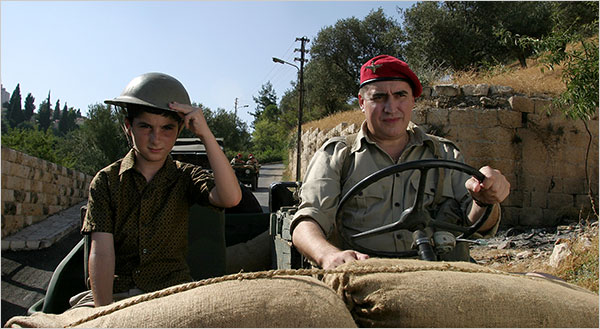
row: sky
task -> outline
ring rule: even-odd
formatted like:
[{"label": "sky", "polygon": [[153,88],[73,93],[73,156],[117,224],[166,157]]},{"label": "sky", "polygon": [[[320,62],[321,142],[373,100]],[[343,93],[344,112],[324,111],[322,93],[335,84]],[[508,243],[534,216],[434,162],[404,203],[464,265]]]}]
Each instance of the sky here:
[{"label": "sky", "polygon": [[272,56],[300,66],[294,58],[299,56],[300,43],[295,38],[306,37],[312,41],[321,29],[333,25],[340,19],[355,17],[362,20],[372,10],[382,8],[387,17],[400,21],[397,8],[409,8],[415,2],[393,1],[10,1],[2,0],[0,4],[1,39],[0,78],[3,87],[11,94],[19,83],[23,102],[29,92],[35,97],[36,112],[50,90],[53,108],[58,98],[62,109],[65,103],[87,115],[88,106],[118,96],[132,78],[148,72],[161,72],[176,77],[186,88],[192,101],[214,110],[222,108],[228,111],[234,111],[236,97],[238,101],[237,115],[250,126],[256,106],[253,99],[268,80],[272,83],[278,100],[296,79],[298,70],[290,65],[273,63]]}]

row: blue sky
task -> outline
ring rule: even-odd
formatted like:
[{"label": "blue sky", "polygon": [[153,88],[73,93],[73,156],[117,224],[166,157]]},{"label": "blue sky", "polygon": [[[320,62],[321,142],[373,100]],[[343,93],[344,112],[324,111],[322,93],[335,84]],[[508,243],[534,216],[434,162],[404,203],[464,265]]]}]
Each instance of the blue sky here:
[{"label": "blue sky", "polygon": [[89,105],[118,96],[129,81],[134,77],[147,72],[162,72],[173,76],[183,83],[194,102],[201,103],[214,110],[220,107],[233,112],[235,99],[238,98],[238,116],[250,125],[256,105],[253,100],[264,83],[271,80],[279,100],[298,74],[293,66],[272,63],[272,57],[278,57],[295,64],[294,59],[299,53],[293,51],[301,45],[294,39],[305,36],[312,40],[323,27],[334,25],[337,20],[352,17],[362,19],[373,9],[382,8],[387,16],[399,20],[398,7],[409,8],[414,2],[392,1],[4,1],[0,3],[1,13],[1,83],[10,94],[19,82],[23,101],[28,93],[32,93],[37,107],[51,90],[52,107],[59,98],[62,108],[65,103],[86,113]]}]

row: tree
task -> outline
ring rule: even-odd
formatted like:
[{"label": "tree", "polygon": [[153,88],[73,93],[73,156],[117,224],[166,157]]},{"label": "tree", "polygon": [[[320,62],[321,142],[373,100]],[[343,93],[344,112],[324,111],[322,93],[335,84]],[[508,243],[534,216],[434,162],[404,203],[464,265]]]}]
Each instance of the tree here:
[{"label": "tree", "polygon": [[247,125],[242,121],[233,113],[220,108],[215,113],[209,109],[204,109],[204,115],[211,130],[216,137],[224,138],[224,146],[225,152],[229,157],[233,152],[245,151],[249,150],[251,144],[250,135],[247,131]]},{"label": "tree", "polygon": [[259,93],[258,97],[253,97],[254,101],[257,105],[255,112],[250,114],[254,117],[253,124],[259,120],[260,120],[263,112],[268,106],[277,104],[277,97],[272,85],[269,81],[263,84]]},{"label": "tree", "polygon": [[61,117],[58,123],[58,130],[59,136],[65,136],[69,132],[77,128],[76,122],[77,114],[73,108],[68,109],[66,102],[65,104],[62,113]]},{"label": "tree", "polygon": [[46,131],[51,125],[51,117],[52,111],[50,107],[50,91],[49,91],[47,99],[43,101],[40,105],[40,107],[38,115],[38,124],[40,128],[42,131]]},{"label": "tree", "polygon": [[511,3],[492,1],[459,1],[455,2],[420,2],[405,10],[399,11],[404,19],[404,29],[409,41],[406,46],[407,61],[416,67],[424,68],[428,65],[444,63],[455,70],[459,70],[499,63],[504,63],[518,59],[522,66],[526,65],[525,59],[532,54],[533,50],[521,47],[514,42],[516,36],[526,35],[539,37],[549,33],[551,27],[550,4],[542,2],[515,2]]},{"label": "tree", "polygon": [[403,50],[402,45],[406,40],[399,24],[393,19],[386,17],[381,8],[369,13],[362,21],[354,17],[337,21],[334,26],[329,26],[320,30],[314,40],[310,51],[311,59],[307,65],[305,73],[306,105],[311,108],[318,108],[325,115],[340,111],[345,110],[349,101],[356,97],[361,66],[368,59],[381,54],[386,54],[402,58]]},{"label": "tree", "polygon": [[34,103],[35,99],[31,93],[29,93],[26,98],[25,100],[24,109],[24,120],[26,121],[30,121],[33,116],[35,109],[36,108]]},{"label": "tree", "polygon": [[286,152],[287,148],[288,134],[289,131],[285,130],[281,125],[274,124],[268,120],[264,119],[258,121],[252,134],[253,146],[252,150],[254,154],[261,162],[280,161],[287,156]]},{"label": "tree", "polygon": [[53,123],[59,121],[61,117],[60,104],[60,100],[58,100],[57,99],[56,104],[54,108],[54,111],[52,115],[52,121]]},{"label": "tree", "polygon": [[87,148],[95,150],[99,153],[88,161],[88,164],[98,170],[107,165],[122,158],[126,153],[129,148],[122,129],[120,114],[116,111],[112,111],[110,105],[100,104],[96,104],[88,106],[88,118],[81,127],[82,133],[80,144],[83,152],[88,153],[85,149]]},{"label": "tree", "polygon": [[7,115],[7,119],[10,127],[15,127],[24,121],[25,117],[22,108],[22,99],[20,91],[20,84],[18,84],[14,90],[8,103]]}]

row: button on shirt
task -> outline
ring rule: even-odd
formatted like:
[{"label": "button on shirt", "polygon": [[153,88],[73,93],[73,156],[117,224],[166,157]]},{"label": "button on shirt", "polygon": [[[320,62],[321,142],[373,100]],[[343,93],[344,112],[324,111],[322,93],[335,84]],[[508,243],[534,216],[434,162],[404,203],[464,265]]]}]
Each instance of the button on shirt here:
[{"label": "button on shirt", "polygon": [[[312,218],[321,226],[327,237],[331,238],[335,225],[335,215],[339,201],[344,194],[365,177],[379,170],[395,164],[424,159],[435,159],[434,147],[440,147],[439,154],[441,159],[464,162],[458,148],[451,142],[446,140],[436,143],[418,127],[411,123],[408,128],[409,141],[397,163],[366,134],[366,126],[364,122],[352,145],[348,145],[341,139],[326,142],[315,154],[308,167],[300,193],[301,203],[293,218],[292,227],[300,218],[307,217]],[[386,177],[371,185],[345,204],[342,214],[343,229],[350,234],[364,231],[397,221],[403,211],[414,204],[420,174],[418,170],[406,171]],[[445,173],[443,183],[442,200],[455,199],[460,206],[462,212],[452,216],[451,222],[465,226],[467,212],[473,200],[463,184],[470,176],[457,170],[443,169]],[[354,241],[360,245],[369,249],[384,251],[404,251],[412,249],[412,234],[406,229]],[[427,184],[425,189],[424,204],[428,208],[433,205],[439,170],[429,170]],[[345,161],[351,161],[346,165],[347,173],[342,173]],[[489,233],[494,234],[497,229],[498,223]],[[337,246],[343,248],[348,246]]]},{"label": "button on shirt", "polygon": [[126,291],[136,287],[148,292],[157,290],[192,280],[186,260],[189,207],[193,204],[209,205],[208,195],[215,184],[212,175],[199,167],[173,160],[169,155],[163,166],[156,174],[151,181],[147,182],[144,176],[134,168],[135,156],[132,149],[124,158],[99,171],[91,182],[87,212],[82,228],[82,233],[104,232],[113,234],[115,253],[115,277],[113,288],[114,293]]}]

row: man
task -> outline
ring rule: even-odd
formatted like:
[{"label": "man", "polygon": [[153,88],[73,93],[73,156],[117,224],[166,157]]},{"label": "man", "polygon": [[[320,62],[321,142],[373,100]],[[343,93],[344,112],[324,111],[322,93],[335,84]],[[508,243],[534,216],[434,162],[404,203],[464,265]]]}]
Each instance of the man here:
[{"label": "man", "polygon": [[[402,211],[412,206],[415,199],[418,172],[404,172],[384,179],[368,187],[347,204],[342,214],[343,228],[335,227],[335,215],[340,198],[353,186],[371,173],[389,166],[415,160],[434,158],[463,161],[462,155],[454,144],[447,140],[428,135],[410,121],[416,97],[420,96],[422,88],[419,80],[406,63],[390,56],[380,55],[369,60],[361,67],[360,86],[358,95],[359,105],[366,117],[361,129],[353,141],[338,138],[326,142],[311,160],[301,190],[301,203],[291,223],[293,243],[299,251],[322,268],[333,268],[349,261],[365,259],[370,256],[334,242],[335,230],[342,229],[354,233],[391,223],[399,219]],[[499,205],[509,194],[510,184],[498,170],[485,166],[479,170],[487,177],[481,184],[474,178],[457,171],[444,169],[444,176],[436,171],[428,181],[424,204],[436,218],[463,225],[470,225],[481,217],[487,204],[493,205],[492,213],[478,232],[491,236],[496,233],[500,216]],[[409,231],[402,230],[356,241],[359,245],[372,250],[396,252],[410,250],[414,241]],[[457,245],[453,254],[447,256],[446,260],[468,260],[468,246],[463,243]],[[437,179],[442,180],[443,189],[437,189]],[[441,197],[437,198],[435,194],[436,189]]]},{"label": "man", "polygon": [[252,153],[251,152],[248,156],[248,161],[247,159],[246,164],[257,166],[259,164],[258,160],[254,157]]},{"label": "man", "polygon": [[241,153],[238,153],[230,162],[231,165],[242,165],[244,164],[243,157]]},{"label": "man", "polygon": [[[116,300],[138,294],[157,290],[192,280],[186,260],[187,245],[188,213],[189,207],[194,203],[221,208],[234,207],[241,200],[241,193],[237,178],[207,124],[201,109],[191,106],[188,94],[181,83],[168,75],[157,73],[148,73],[133,79],[120,96],[105,102],[121,107],[125,114],[125,132],[132,146],[131,151],[122,159],[99,171],[91,183],[87,213],[82,228],[82,234],[91,234],[91,248],[89,256],[89,274],[94,306],[108,305]],[[209,174],[197,166],[174,161],[169,154],[183,125],[200,138],[205,146],[213,173]],[[81,301],[73,300],[71,304],[84,305],[90,294],[81,294]]]}]

